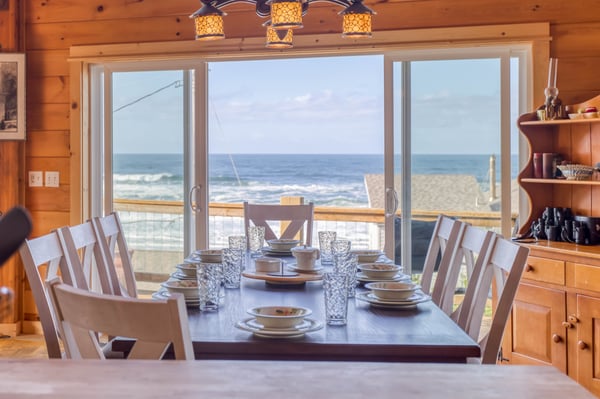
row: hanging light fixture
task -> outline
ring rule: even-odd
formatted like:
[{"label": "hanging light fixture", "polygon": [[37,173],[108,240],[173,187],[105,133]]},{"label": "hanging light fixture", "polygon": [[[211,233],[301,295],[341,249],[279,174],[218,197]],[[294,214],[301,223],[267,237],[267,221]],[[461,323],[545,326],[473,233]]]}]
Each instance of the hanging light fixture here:
[{"label": "hanging light fixture", "polygon": [[269,23],[266,30],[266,48],[278,48],[280,49],[285,48],[289,48],[293,47],[293,29],[285,29],[281,30],[273,28]]},{"label": "hanging light fixture", "polygon": [[358,1],[353,3],[341,12],[340,13],[343,17],[343,29],[342,36],[349,38],[359,38],[370,37],[372,36],[371,29],[371,16],[376,13],[364,5],[361,1]]},{"label": "hanging light fixture", "polygon": [[348,38],[372,37],[371,18],[375,12],[363,4],[363,0],[201,0],[203,6],[189,17],[195,20],[196,40],[210,40],[221,39],[225,37],[223,26],[223,18],[226,14],[220,9],[230,4],[237,3],[250,3],[256,5],[256,14],[261,17],[271,19],[267,24],[267,39],[266,46],[270,48],[287,48],[292,47],[292,29],[303,28],[302,16],[307,13],[310,2],[321,1],[339,5],[346,8],[339,13],[343,16],[342,28],[343,28],[342,36]]},{"label": "hanging light fixture", "polygon": [[302,4],[301,0],[271,0],[271,24],[274,29],[291,29],[302,28]]},{"label": "hanging light fixture", "polygon": [[189,17],[193,18],[195,23],[196,40],[216,40],[224,38],[223,16],[228,15],[210,3],[203,3],[202,7]]}]

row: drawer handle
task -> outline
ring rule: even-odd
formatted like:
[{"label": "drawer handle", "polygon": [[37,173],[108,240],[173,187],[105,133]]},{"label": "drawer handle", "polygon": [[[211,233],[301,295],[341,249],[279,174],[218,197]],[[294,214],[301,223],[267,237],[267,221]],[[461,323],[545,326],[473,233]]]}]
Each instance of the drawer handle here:
[{"label": "drawer handle", "polygon": [[579,321],[579,320],[576,315],[572,314],[573,315],[569,315],[568,318],[569,322],[574,323],[578,323]]},{"label": "drawer handle", "polygon": [[575,327],[570,323],[566,321],[564,321],[563,323],[562,321],[562,326],[567,329]]},{"label": "drawer handle", "polygon": [[534,271],[534,267],[528,264],[525,269],[525,272],[532,272]]},{"label": "drawer handle", "polygon": [[562,337],[557,334],[553,334],[552,339],[555,343],[559,343],[562,342]]},{"label": "drawer handle", "polygon": [[588,348],[588,345],[583,341],[579,341],[578,343],[578,347],[580,350],[584,350]]}]

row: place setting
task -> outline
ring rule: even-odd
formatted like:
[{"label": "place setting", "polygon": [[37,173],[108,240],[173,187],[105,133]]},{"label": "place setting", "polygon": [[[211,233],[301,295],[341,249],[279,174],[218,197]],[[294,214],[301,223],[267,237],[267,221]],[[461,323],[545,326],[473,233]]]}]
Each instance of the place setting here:
[{"label": "place setting", "polygon": [[294,239],[269,239],[271,240],[266,240],[269,245],[267,247],[263,247],[261,250],[264,255],[271,256],[278,256],[287,257],[292,256],[292,248],[296,247],[300,242],[300,240]]},{"label": "place setting", "polygon": [[235,324],[236,328],[249,332],[258,337],[267,338],[296,338],[301,337],[310,332],[316,331],[323,328],[323,324],[315,320],[308,317],[312,314],[312,310],[303,307],[287,306],[263,306],[249,309],[247,311],[252,317],[245,318]]},{"label": "place setting", "polygon": [[267,284],[278,285],[302,285],[309,281],[318,281],[322,279],[322,273],[323,267],[316,261],[319,259],[320,253],[318,249],[306,246],[298,246],[290,248],[290,254],[294,256],[296,262],[288,263],[279,258],[263,256],[254,259],[255,266],[254,270],[245,270],[242,275],[248,278],[264,280]]},{"label": "place setting", "polygon": [[358,267],[360,270],[357,274],[357,281],[363,284],[374,282],[386,281],[405,282],[411,282],[411,277],[402,272],[402,266],[393,264],[383,263],[375,262],[377,263],[367,263],[359,264]]},{"label": "place setting", "polygon": [[380,308],[408,310],[415,309],[418,304],[430,301],[432,297],[423,293],[420,286],[416,284],[408,282],[374,282],[365,284],[365,287],[371,291],[356,293],[356,299],[369,303],[372,306]]}]

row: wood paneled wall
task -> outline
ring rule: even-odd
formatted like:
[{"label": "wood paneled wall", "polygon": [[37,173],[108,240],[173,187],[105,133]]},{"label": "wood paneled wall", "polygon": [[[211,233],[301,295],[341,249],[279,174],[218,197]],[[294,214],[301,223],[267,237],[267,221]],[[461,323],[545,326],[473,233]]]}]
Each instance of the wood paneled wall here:
[{"label": "wood paneled wall", "polygon": [[[15,200],[19,189],[24,192],[24,202],[34,219],[34,236],[44,234],[57,227],[70,223],[70,148],[69,115],[71,107],[78,106],[70,100],[68,52],[71,45],[193,40],[193,22],[187,17],[201,5],[198,0],[137,0],[133,1],[113,0],[20,0],[22,10],[19,20],[23,27],[24,49],[27,55],[27,137],[25,153],[19,161],[26,169],[15,171],[5,167],[5,162],[0,164],[0,184],[8,180],[13,191],[8,197]],[[560,58],[558,84],[564,103],[580,102],[600,93],[600,0],[573,1],[539,0],[365,0],[377,13],[373,20],[373,31],[406,29],[539,22],[551,22],[551,56]],[[248,4],[228,6],[225,21],[226,35],[231,38],[263,37],[262,21]],[[341,31],[340,7],[317,3],[304,18],[304,27],[297,35],[335,33]],[[18,178],[29,170],[60,170],[60,188],[27,188]],[[15,34],[13,29],[2,23],[0,27],[0,40]],[[0,145],[0,163],[6,152],[18,151],[18,145]],[[8,204],[2,197],[0,207]],[[15,7],[17,0],[11,0],[11,6]],[[6,185],[2,184],[3,198]]]}]

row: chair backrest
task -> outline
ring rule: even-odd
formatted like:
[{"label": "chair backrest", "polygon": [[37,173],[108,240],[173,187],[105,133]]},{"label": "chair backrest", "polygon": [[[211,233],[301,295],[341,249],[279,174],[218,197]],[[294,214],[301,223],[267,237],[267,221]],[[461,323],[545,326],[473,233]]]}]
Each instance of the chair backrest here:
[{"label": "chair backrest", "polygon": [[[432,295],[432,299],[437,305],[441,301],[442,289],[446,283],[446,279],[449,267],[458,243],[466,225],[462,222],[444,215],[439,215],[430,241],[424,265],[420,284],[423,291]],[[436,277],[436,285],[432,288],[433,279],[436,268],[438,273]]]},{"label": "chair backrest", "polygon": [[476,268],[480,268],[485,259],[485,257],[493,242],[494,232],[470,225],[465,225],[464,231],[461,235],[452,259],[449,266],[445,284],[442,290],[441,299],[439,305],[453,320],[457,321],[462,306],[462,302],[455,311],[454,308],[454,300],[459,278],[463,265],[465,265],[466,271],[466,280],[465,289],[470,282],[472,271]]},{"label": "chair backrest", "polygon": [[[311,202],[307,204],[291,205],[286,205],[250,204],[244,201],[244,219],[245,231],[247,232],[251,224],[265,227],[265,240],[278,239],[292,239],[300,233],[304,232],[304,243],[310,246],[312,243],[312,236],[314,212],[314,204]],[[279,236],[278,238],[269,223],[273,221],[289,221],[289,223]]]},{"label": "chair backrest", "polygon": [[106,263],[112,286],[114,295],[126,295],[132,297],[137,297],[137,287],[130,253],[118,213],[113,212],[103,217],[94,217],[92,221],[95,231],[99,236],[98,240],[102,246],[105,254]]},{"label": "chair backrest", "polygon": [[[483,364],[495,364],[498,356],[504,331],[527,259],[530,249],[507,240],[497,234],[493,240],[492,247],[485,256],[485,260],[479,266],[474,268],[471,277],[471,281],[467,288],[458,319],[458,323],[471,337],[479,342],[482,354],[476,361]],[[495,303],[490,329],[486,334],[480,337],[482,319],[491,290],[494,281]]]},{"label": "chair backrest", "polygon": [[72,268],[60,242],[57,232],[53,232],[30,240],[26,240],[20,248],[20,253],[38,312],[45,340],[49,358],[62,358],[62,351],[59,342],[59,336],[56,323],[55,313],[44,282],[61,274],[68,280],[73,275]]},{"label": "chair backrest", "polygon": [[[73,286],[83,289],[97,291],[109,294],[114,292],[108,271],[106,257],[103,247],[98,239],[98,235],[91,221],[74,226],[67,226],[57,229],[57,232],[65,253],[69,260],[72,267],[72,274],[70,278]],[[70,279],[63,275],[62,278],[68,283]]]},{"label": "chair backrest", "polygon": [[96,338],[96,333],[104,333],[108,335],[134,338],[135,342],[127,359],[161,359],[172,343],[176,360],[193,360],[194,356],[184,299],[182,295],[175,295],[165,300],[150,300],[95,293],[80,289],[61,283],[60,278],[55,278],[47,282],[49,292],[55,308],[58,322],[62,332],[65,349],[70,359],[107,359]]}]

